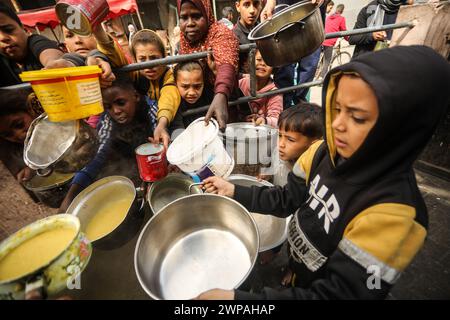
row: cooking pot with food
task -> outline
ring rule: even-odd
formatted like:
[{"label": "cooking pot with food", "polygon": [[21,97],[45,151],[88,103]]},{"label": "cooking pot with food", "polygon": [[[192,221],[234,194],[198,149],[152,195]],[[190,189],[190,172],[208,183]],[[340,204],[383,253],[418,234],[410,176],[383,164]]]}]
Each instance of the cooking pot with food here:
[{"label": "cooking pot with food", "polygon": [[136,235],[142,224],[144,216],[143,205],[143,199],[138,195],[138,191],[131,180],[122,176],[109,176],[93,183],[76,196],[68,208],[67,213],[79,218],[81,225],[81,229],[92,243],[95,248],[107,250],[118,248],[123,245]]},{"label": "cooking pot with food", "polygon": [[39,290],[42,296],[48,295],[52,296],[65,289],[76,285],[77,278],[87,265],[91,256],[92,248],[90,243],[83,232],[81,232],[79,220],[74,216],[66,214],[59,214],[42,219],[24,227],[0,243],[0,299],[24,299],[27,293],[33,290]]},{"label": "cooking pot with food", "polygon": [[59,208],[67,193],[70,187],[70,182],[75,174],[71,173],[61,173],[54,171],[49,176],[45,177],[37,175],[30,180],[23,183],[24,187],[28,190],[32,192],[40,202],[52,208]]}]

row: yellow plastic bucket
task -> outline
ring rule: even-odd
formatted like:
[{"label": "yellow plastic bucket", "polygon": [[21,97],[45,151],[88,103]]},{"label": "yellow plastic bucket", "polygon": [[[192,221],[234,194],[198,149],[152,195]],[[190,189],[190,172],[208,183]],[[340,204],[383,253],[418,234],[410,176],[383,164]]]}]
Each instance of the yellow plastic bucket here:
[{"label": "yellow plastic bucket", "polygon": [[97,66],[85,66],[77,67],[52,69],[33,71],[27,71],[20,74],[22,81],[30,83],[42,106],[48,115],[50,121],[57,122],[80,119],[99,114],[104,111],[99,80],[99,76],[101,69]]}]

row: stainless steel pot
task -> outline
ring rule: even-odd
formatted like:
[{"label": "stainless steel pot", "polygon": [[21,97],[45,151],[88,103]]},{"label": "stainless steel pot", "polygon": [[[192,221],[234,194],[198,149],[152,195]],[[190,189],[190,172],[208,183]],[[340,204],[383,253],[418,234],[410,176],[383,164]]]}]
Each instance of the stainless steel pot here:
[{"label": "stainless steel pot", "polygon": [[[251,214],[257,225],[260,237],[260,246],[259,251],[262,252],[276,247],[282,244],[286,240],[290,218],[281,218],[266,214],[261,214],[252,212]],[[257,186],[264,186],[273,187],[273,184],[264,180],[257,180],[256,178],[246,175],[236,174],[228,177],[228,179],[231,183],[246,187]]]},{"label": "stainless steel pot", "polygon": [[45,113],[33,121],[28,130],[24,145],[24,161],[26,165],[32,169],[37,170],[38,175],[49,175],[53,170],[65,173],[73,173],[83,168],[96,154],[98,147],[98,137],[96,131],[85,122],[81,120],[61,122],[51,122]]},{"label": "stainless steel pot", "polygon": [[138,191],[131,180],[122,176],[109,176],[95,182],[78,194],[67,209],[67,213],[78,217],[81,224],[81,229],[84,233],[88,225],[92,218],[111,200],[130,195],[134,198],[123,221],[113,230],[108,234],[103,237],[92,242],[94,248],[109,250],[120,247],[130,240],[136,235],[142,224],[144,216],[143,207],[144,202],[143,199],[138,199]]},{"label": "stainless steel pot", "polygon": [[249,35],[248,39],[256,42],[258,48],[265,62],[272,67],[278,67],[284,65],[298,62],[301,58],[307,56],[315,51],[323,42],[325,37],[322,19],[319,7],[309,2],[299,2],[273,15],[272,19],[264,21],[252,30]]},{"label": "stainless steel pot", "polygon": [[191,194],[198,194],[202,193],[200,186],[196,185],[193,186],[193,181],[191,177],[180,173],[172,173],[151,185],[147,194],[147,202],[153,214],[157,214],[161,209],[170,203],[178,199]]},{"label": "stainless steel pot", "polygon": [[238,288],[247,277],[254,266],[257,257],[259,245],[259,237],[257,228],[253,219],[246,209],[234,200],[221,196],[210,194],[199,194],[183,197],[171,203],[159,211],[146,225],[140,235],[136,246],[134,260],[137,277],[142,287],[149,296],[155,299],[190,299],[207,290],[215,288],[229,289]]},{"label": "stainless steel pot", "polygon": [[249,122],[229,123],[224,133],[219,132],[219,136],[223,139],[227,152],[234,157],[235,166],[232,173],[237,174],[241,173],[255,176],[259,174],[261,167],[266,167],[270,166],[272,159],[272,153],[277,147],[277,130],[271,126],[265,125],[256,126]]}]

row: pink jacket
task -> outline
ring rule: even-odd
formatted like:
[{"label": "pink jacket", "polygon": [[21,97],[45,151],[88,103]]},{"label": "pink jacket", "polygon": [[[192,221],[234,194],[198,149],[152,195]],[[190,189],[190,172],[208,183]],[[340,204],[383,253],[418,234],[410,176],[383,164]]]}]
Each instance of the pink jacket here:
[{"label": "pink jacket", "polygon": [[[254,100],[249,102],[251,108],[254,114],[264,115],[266,119],[266,123],[271,126],[277,128],[278,119],[280,114],[283,110],[283,96],[280,94]],[[247,76],[239,80],[239,86],[244,95],[249,96],[250,94],[250,78]],[[272,82],[263,88],[256,93],[263,93],[272,90],[277,89],[276,85]]]},{"label": "pink jacket", "polygon": [[[338,13],[334,13],[326,18],[325,27],[325,33],[330,33],[342,31],[346,31],[346,24],[345,19],[342,15]],[[338,38],[331,38],[333,39],[328,39],[323,42],[323,46],[333,47],[337,41]],[[343,37],[348,41],[349,36]]]}]

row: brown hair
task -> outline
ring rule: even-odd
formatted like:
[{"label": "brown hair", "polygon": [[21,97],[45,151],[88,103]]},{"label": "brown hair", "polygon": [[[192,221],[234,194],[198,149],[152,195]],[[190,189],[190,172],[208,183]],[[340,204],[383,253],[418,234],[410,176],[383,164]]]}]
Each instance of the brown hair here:
[{"label": "brown hair", "polygon": [[156,46],[164,58],[165,56],[166,58],[166,52],[164,44],[162,40],[157,33],[149,29],[143,29],[139,31],[132,37],[131,46],[131,51],[134,58],[136,58],[136,54],[135,49],[136,45],[141,44],[152,44]]}]

